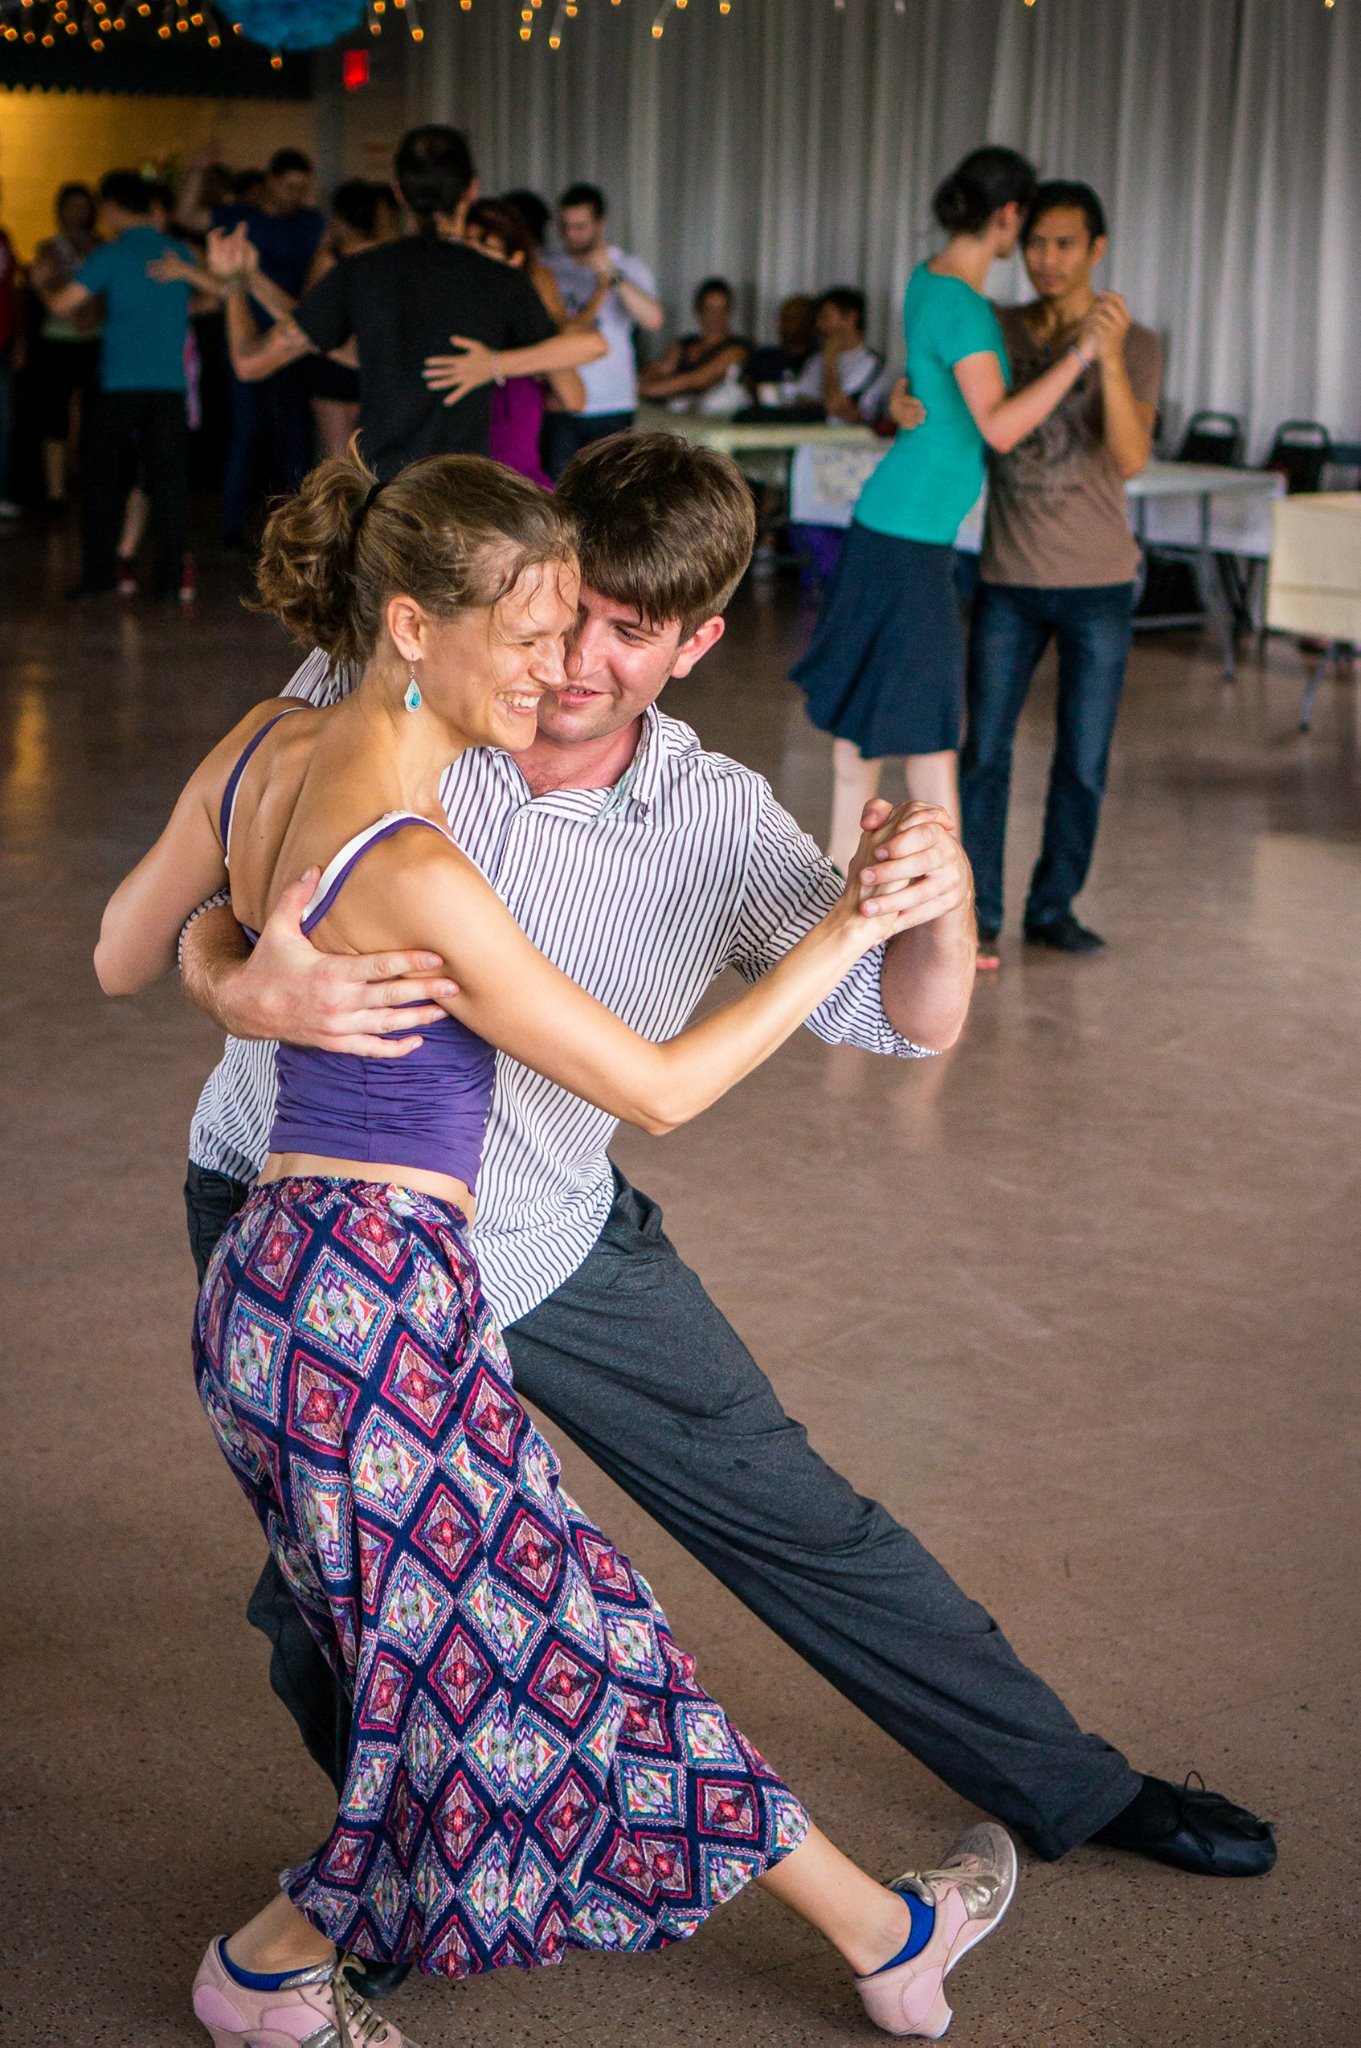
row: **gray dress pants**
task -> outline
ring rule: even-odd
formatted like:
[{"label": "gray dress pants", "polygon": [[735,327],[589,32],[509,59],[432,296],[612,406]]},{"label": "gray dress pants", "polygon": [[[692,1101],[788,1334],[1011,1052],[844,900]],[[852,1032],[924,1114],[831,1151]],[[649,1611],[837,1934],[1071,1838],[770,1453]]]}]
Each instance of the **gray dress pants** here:
[{"label": "gray dress pants", "polygon": [[[1078,1725],[1054,1692],[1019,1660],[995,1622],[882,1506],[861,1496],[814,1451],[803,1427],[785,1414],[766,1376],[664,1235],[659,1208],[617,1175],[616,1200],[600,1238],[580,1268],[547,1300],[505,1332],[518,1390],[812,1666],[958,1793],[1016,1830],[1043,1857],[1056,1858],[1094,1833],[1131,1801],[1142,1782],[1119,1751]],[[271,1677],[315,1758],[335,1779],[343,1771],[348,1709],[270,1559],[247,1611],[274,1643]]]}]

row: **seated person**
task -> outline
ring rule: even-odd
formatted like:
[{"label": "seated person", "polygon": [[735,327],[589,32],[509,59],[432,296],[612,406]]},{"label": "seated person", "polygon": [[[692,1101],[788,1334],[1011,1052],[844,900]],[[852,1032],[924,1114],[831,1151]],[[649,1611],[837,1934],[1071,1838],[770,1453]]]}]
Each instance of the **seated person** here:
[{"label": "seated person", "polygon": [[711,277],[698,286],[693,303],[699,330],[677,339],[659,359],[641,372],[639,394],[648,400],[689,401],[697,411],[733,411],[743,402],[742,375],[753,349],[750,342],[732,332],[733,293],[725,279]]},{"label": "seated person", "polygon": [[792,385],[792,399],[821,407],[827,419],[844,424],[873,424],[883,413],[892,384],[880,353],[868,347],[864,339],[865,295],[852,287],[836,286],[823,293],[818,303],[815,324],[818,347]]},{"label": "seated person", "polygon": [[[882,426],[893,382],[879,353],[864,343],[865,295],[851,287],[833,287],[819,300],[815,328],[821,347],[804,368],[794,387],[796,396],[832,424]],[[855,499],[867,473],[884,450],[803,446],[796,450],[791,464],[789,490],[789,535],[800,562],[802,585],[812,594],[820,594],[829,584],[841,551]]]},{"label": "seated person", "polygon": [[800,294],[786,298],[780,306],[777,324],[778,342],[755,347],[748,359],[743,379],[750,394],[760,403],[782,403],[781,386],[794,383],[817,347],[816,321],[817,303],[810,296]]}]

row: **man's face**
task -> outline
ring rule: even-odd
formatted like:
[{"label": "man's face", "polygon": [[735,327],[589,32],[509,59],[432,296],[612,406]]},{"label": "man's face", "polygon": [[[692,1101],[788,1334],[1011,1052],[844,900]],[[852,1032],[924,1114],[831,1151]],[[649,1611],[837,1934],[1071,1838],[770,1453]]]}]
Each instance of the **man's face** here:
[{"label": "man's face", "polygon": [[1022,249],[1025,266],[1032,287],[1043,300],[1058,300],[1090,284],[1091,274],[1106,251],[1105,237],[1091,238],[1084,212],[1078,207],[1053,207],[1038,217],[1027,235]]},{"label": "man's face", "polygon": [[269,176],[267,185],[273,207],[280,213],[289,213],[299,210],[308,204],[311,196],[311,180],[309,174],[301,170],[291,170]]},{"label": "man's face", "polygon": [[585,256],[604,242],[604,217],[596,214],[590,205],[582,204],[559,208],[558,216],[559,235],[566,251],[573,256]]},{"label": "man's face", "polygon": [[65,196],[58,212],[58,221],[61,231],[70,236],[83,236],[89,234],[94,226],[93,211],[87,197],[82,192]]},{"label": "man's face", "polygon": [[830,345],[843,353],[860,342],[859,322],[854,314],[829,302],[824,302],[818,309],[816,330],[819,341],[824,347]]},{"label": "man's face", "polygon": [[550,692],[540,703],[538,717],[540,739],[566,745],[607,738],[639,718],[673,675],[684,676],[719,635],[710,630],[722,620],[706,621],[682,644],[680,621],[653,626],[641,618],[638,608],[603,596],[583,584],[580,591],[576,629],[569,637],[565,658],[566,686]]}]

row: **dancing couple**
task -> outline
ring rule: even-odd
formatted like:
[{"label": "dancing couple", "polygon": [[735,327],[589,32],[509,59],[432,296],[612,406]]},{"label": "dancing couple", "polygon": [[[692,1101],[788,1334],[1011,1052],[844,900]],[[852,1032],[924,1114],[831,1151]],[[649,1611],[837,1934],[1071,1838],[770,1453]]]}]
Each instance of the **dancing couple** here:
[{"label": "dancing couple", "polygon": [[[656,1210],[602,1165],[612,1117],[668,1127],[714,1099],[809,1016],[822,1035],[907,1052],[903,1022],[929,1047],[957,1034],[972,972],[971,897],[956,840],[933,812],[876,813],[844,893],[756,776],[704,752],[651,701],[711,645],[751,544],[751,500],[716,457],[635,436],[583,454],[553,504],[474,457],[419,463],[380,490],[353,464],[327,464],[274,520],[261,566],[264,600],[360,680],[334,707],[262,706],[203,764],[159,844],[112,901],[98,959],[106,987],[131,992],[167,970],[182,922],[232,872],[232,908],[266,936],[252,963],[215,966],[221,1009],[268,1010],[255,969],[270,948],[274,1016],[329,1048],[281,1047],[271,1157],[212,1259],[195,1326],[204,1403],[266,1529],[278,1571],[353,1705],[336,1830],[253,1922],[208,1951],[195,2000],[218,2043],[347,2027],[391,2048],[401,2037],[362,2003],[333,1947],[448,1973],[559,1957],[568,1946],[647,1948],[687,1934],[730,1891],[755,1878],[824,1930],[853,1967],[871,2012],[896,2032],[943,2032],[945,1969],[1001,1917],[1015,1868],[1001,1830],[975,1831],[939,1869],[886,1888],[853,1869],[701,1691],[640,1579],[558,1490],[556,1462],[521,1410],[473,1268],[466,1227],[486,1132],[486,1256],[519,1377],[585,1446],[809,1658],[960,1789],[1013,1817],[1046,1855],[1097,1834],[1199,1868],[1267,1867],[1269,1838],[1202,1811],[1198,1865],[1191,1816],[1153,1814],[1158,1787],[1072,1719],[912,1538],[824,1466],[662,1235]],[[236,1158],[191,1177],[203,1244],[259,1166],[250,1062],[208,1105]],[[402,1060],[360,1032],[434,990],[389,950],[420,945],[456,978]],[[587,949],[621,1011],[668,1004],[637,1037],[533,951]],[[676,1032],[715,968],[732,962],[755,984],[735,1005]],[[322,870],[304,920],[319,954],[296,936],[298,892],[279,886],[308,862]],[[639,971],[641,936],[665,906],[653,947],[675,947],[665,985]],[[574,518],[581,508],[588,583],[577,608]],[[481,878],[481,867],[520,916],[527,939]],[[598,1106],[571,1123],[569,1090]],[[185,950],[225,919],[200,916]],[[493,1048],[504,1050],[490,1127]]]}]

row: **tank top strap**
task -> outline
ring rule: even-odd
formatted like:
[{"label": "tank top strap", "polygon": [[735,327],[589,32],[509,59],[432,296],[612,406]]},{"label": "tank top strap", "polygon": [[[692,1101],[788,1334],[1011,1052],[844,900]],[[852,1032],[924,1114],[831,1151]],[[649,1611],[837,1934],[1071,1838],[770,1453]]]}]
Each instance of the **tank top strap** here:
[{"label": "tank top strap", "polygon": [[300,702],[287,706],[261,725],[250,739],[232,770],[223,792],[219,821],[219,833],[225,864],[229,866],[229,843],[236,802],[242,777],[252,757],[267,734],[292,711],[311,708]]},{"label": "tank top strap", "polygon": [[449,829],[423,814],[403,811],[388,813],[347,840],[326,866],[301,920],[301,931],[308,936],[332,907],[339,892],[362,856],[373,846],[409,826],[425,826],[440,833],[452,844],[456,844]]}]

